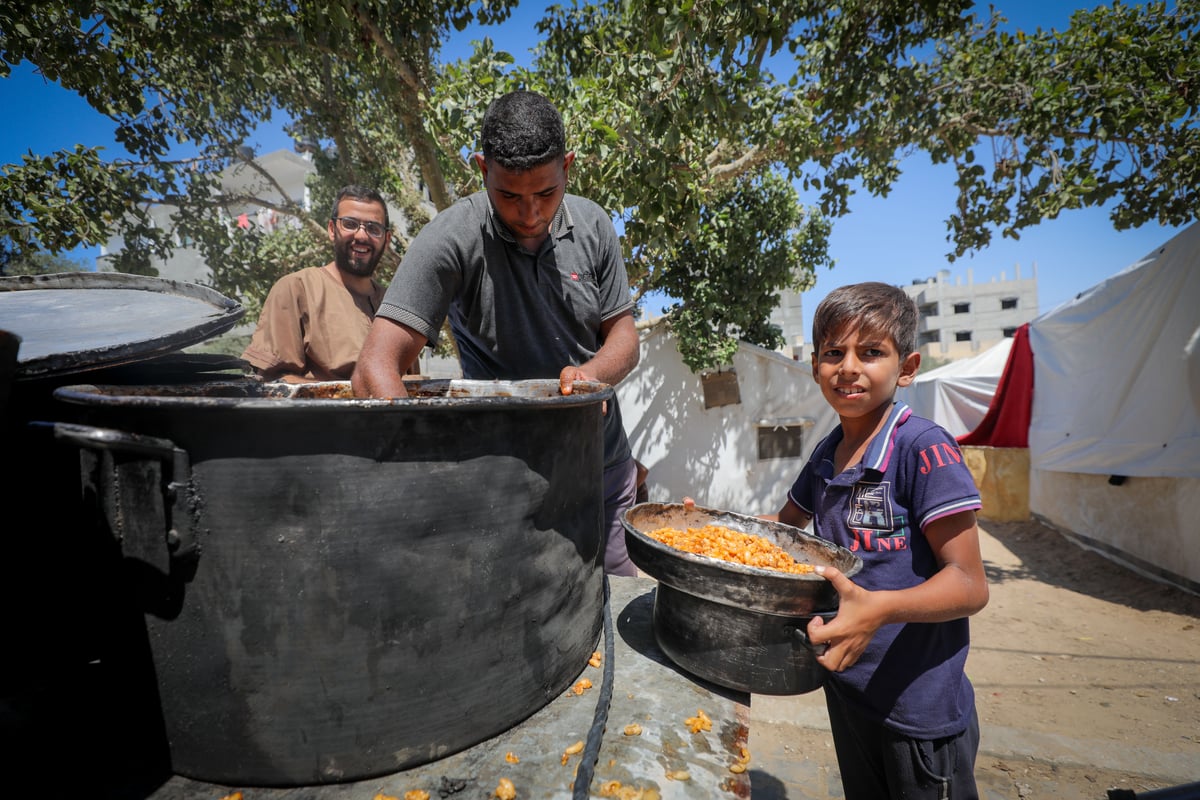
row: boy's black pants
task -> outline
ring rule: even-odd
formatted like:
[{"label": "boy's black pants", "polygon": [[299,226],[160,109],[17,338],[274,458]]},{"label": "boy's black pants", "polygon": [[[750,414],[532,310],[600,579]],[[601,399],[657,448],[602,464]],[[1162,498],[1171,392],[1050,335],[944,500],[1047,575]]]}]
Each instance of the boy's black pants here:
[{"label": "boy's black pants", "polygon": [[974,769],[979,740],[978,715],[973,707],[967,729],[955,736],[931,740],[914,739],[895,732],[861,716],[843,703],[828,683],[825,688],[826,702],[846,800],[978,800]]}]

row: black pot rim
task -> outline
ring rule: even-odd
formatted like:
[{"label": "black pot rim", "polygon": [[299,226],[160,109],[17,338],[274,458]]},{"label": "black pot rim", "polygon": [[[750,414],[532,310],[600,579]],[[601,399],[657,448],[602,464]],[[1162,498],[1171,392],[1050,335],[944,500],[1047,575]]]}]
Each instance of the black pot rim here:
[{"label": "black pot rim", "polygon": [[356,398],[349,395],[349,381],[292,384],[243,379],[200,383],[157,385],[75,384],[56,388],[52,394],[57,400],[84,406],[150,408],[185,410],[220,409],[275,410],[302,410],[373,411],[386,408],[452,408],[456,411],[505,407],[555,408],[588,405],[612,399],[614,392],[610,385],[593,382],[576,382],[572,395],[560,395],[558,380],[489,381],[442,379],[406,382],[413,396],[405,398]]}]

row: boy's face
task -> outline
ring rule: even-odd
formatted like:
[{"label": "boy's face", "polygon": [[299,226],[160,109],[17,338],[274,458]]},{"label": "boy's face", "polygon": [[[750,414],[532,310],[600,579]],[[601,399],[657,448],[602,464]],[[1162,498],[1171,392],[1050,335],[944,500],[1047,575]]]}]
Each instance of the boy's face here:
[{"label": "boy's face", "polygon": [[857,418],[867,416],[892,402],[897,387],[911,384],[919,368],[920,354],[915,352],[901,356],[895,343],[889,335],[863,330],[850,325],[819,343],[812,357],[813,375],[828,403],[842,418]]}]

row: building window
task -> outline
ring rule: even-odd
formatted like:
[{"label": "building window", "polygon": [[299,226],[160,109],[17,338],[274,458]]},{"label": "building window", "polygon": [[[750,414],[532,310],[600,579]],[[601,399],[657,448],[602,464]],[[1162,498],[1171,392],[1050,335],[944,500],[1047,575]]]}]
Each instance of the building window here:
[{"label": "building window", "polygon": [[938,303],[934,302],[930,302],[922,305],[919,308],[919,314],[923,317],[937,317],[939,312],[938,307]]},{"label": "building window", "polygon": [[957,331],[955,335],[955,340],[958,342],[968,342],[972,340],[972,331]]},{"label": "building window", "polygon": [[1007,327],[1003,329],[1003,336],[1006,338],[1013,338],[1017,330],[1017,327]]},{"label": "building window", "polygon": [[730,369],[722,372],[706,372],[701,374],[704,403],[704,407],[708,409],[740,403],[740,392],[736,370]]},{"label": "building window", "polygon": [[1018,308],[1018,298],[1012,297],[1014,298],[1001,298],[1001,310],[1010,310]]},{"label": "building window", "polygon": [[787,458],[801,458],[804,444],[804,430],[814,424],[812,420],[802,419],[783,420],[759,422],[756,427],[758,454],[758,460],[765,460]]},{"label": "building window", "polygon": [[953,304],[953,309],[955,314],[962,314],[969,313],[970,309],[970,302],[959,302]]}]

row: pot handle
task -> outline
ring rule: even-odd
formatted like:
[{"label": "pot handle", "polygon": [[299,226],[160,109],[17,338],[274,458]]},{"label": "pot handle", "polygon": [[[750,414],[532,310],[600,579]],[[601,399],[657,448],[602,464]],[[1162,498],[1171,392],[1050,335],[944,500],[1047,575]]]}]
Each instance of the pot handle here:
[{"label": "pot handle", "polygon": [[[809,639],[805,627],[796,627],[792,629],[794,638],[800,643],[806,647],[816,656],[824,655],[828,649],[828,643],[813,644]],[[827,622],[836,616],[836,612],[832,612],[813,615],[820,616]]]},{"label": "pot handle", "polygon": [[[170,557],[175,564],[191,564],[192,572],[200,552],[194,517],[189,506],[194,493],[189,489],[190,459],[188,453],[167,439],[73,423],[56,422],[52,423],[32,422],[31,427],[49,427],[55,439],[101,453],[119,453],[156,459],[161,462],[165,519],[165,541]],[[115,504],[119,501],[110,490],[106,495],[106,501]]]},{"label": "pot handle", "polygon": [[794,638],[806,647],[816,656],[824,655],[828,648],[828,643],[820,643],[815,645],[809,640],[805,631],[800,628],[793,628]]}]

